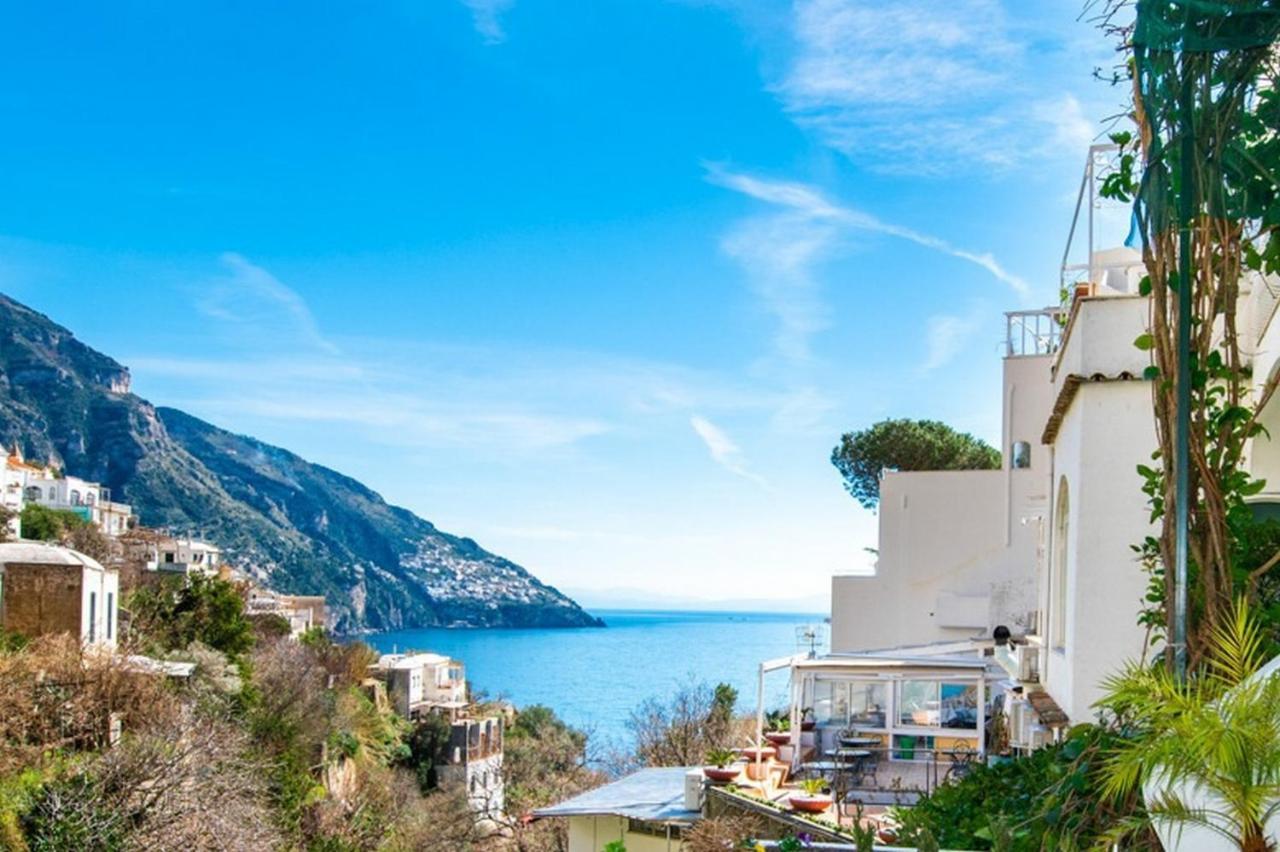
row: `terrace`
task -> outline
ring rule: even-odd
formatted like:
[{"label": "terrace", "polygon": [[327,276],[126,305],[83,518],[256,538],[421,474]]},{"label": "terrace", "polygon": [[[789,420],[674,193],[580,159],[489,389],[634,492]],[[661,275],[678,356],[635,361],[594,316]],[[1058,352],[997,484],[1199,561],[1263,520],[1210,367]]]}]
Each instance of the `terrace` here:
[{"label": "terrace", "polygon": [[[836,654],[823,657],[792,657],[760,664],[761,699],[757,714],[757,745],[740,751],[739,761],[718,774],[718,794],[807,822],[827,823],[837,833],[861,819],[886,830],[889,808],[910,805],[942,784],[965,775],[971,767],[985,760],[988,708],[1008,675],[987,655],[982,643],[954,643],[893,654]],[[765,675],[784,670],[790,675],[789,707],[767,724],[763,704]],[[811,788],[821,784],[827,798],[806,803],[802,784],[812,779]]]}]

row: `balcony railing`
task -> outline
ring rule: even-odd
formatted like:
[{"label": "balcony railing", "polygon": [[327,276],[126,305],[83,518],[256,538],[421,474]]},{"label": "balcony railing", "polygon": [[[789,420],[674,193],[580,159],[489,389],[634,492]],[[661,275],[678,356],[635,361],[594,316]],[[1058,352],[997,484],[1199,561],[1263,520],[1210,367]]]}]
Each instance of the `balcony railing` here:
[{"label": "balcony railing", "polygon": [[1050,355],[1057,351],[1061,342],[1064,315],[1062,309],[1056,306],[1037,310],[1006,312],[1006,357],[1012,358]]}]

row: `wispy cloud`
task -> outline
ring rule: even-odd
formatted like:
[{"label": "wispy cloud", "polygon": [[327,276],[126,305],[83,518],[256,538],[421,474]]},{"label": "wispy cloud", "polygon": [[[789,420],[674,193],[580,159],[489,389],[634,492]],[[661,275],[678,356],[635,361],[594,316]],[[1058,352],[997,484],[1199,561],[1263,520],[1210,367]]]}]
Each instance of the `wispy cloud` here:
[{"label": "wispy cloud", "polygon": [[951,362],[969,342],[982,325],[983,312],[980,308],[967,315],[934,315],[928,319],[926,331],[927,351],[925,359],[920,368],[921,372],[931,372]]},{"label": "wispy cloud", "polygon": [[746,467],[741,449],[721,428],[700,415],[695,415],[690,418],[690,425],[706,446],[712,459],[718,464],[735,475],[743,477],[760,485],[764,485],[765,481]]},{"label": "wispy cloud", "polygon": [[[789,209],[799,217],[798,222],[838,227],[893,236],[977,265],[1005,284],[1021,297],[1029,296],[1030,288],[1025,280],[1005,269],[992,254],[976,252],[956,247],[943,239],[902,226],[885,222],[866,212],[831,202],[817,189],[801,183],[770,180],[740,173],[729,172],[713,164],[708,166],[708,180],[760,200]],[[814,253],[812,249],[805,253],[807,242],[797,239],[791,246],[790,253],[779,253],[783,259],[790,257],[809,258]],[[817,240],[816,233],[809,229],[810,240]]]},{"label": "wispy cloud", "polygon": [[514,5],[515,0],[460,0],[471,12],[474,26],[476,30],[487,44],[499,44],[506,40],[506,33],[501,20],[501,15]]},{"label": "wispy cloud", "polygon": [[[1070,107],[1066,97],[1044,100],[1044,68],[1028,76],[1027,45],[1035,38],[1022,22],[1011,22],[1010,7],[998,0],[893,0],[798,0],[790,22],[791,57],[771,86],[790,116],[830,146],[881,172],[944,174],[965,166],[1007,169],[1063,143],[1057,131],[1065,114],[1050,105]],[[1045,109],[1026,110],[1028,100],[1041,100]]]},{"label": "wispy cloud", "polygon": [[337,354],[339,349],[322,334],[313,314],[303,298],[295,291],[266,270],[238,254],[229,252],[219,257],[224,273],[202,285],[197,307],[206,315],[235,325],[255,327],[278,338],[290,332],[307,345],[329,354]]}]

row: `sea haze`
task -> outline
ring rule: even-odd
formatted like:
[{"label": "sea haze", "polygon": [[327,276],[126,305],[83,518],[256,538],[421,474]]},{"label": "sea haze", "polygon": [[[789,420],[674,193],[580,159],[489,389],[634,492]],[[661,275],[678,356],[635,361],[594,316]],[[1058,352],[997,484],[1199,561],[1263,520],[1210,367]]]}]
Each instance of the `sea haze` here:
[{"label": "sea haze", "polygon": [[[625,748],[631,739],[625,723],[631,711],[648,697],[668,697],[688,681],[727,682],[739,691],[739,712],[754,712],[759,662],[810,649],[797,640],[797,628],[823,624],[821,652],[825,650],[826,632],[823,615],[789,613],[592,610],[607,622],[608,628],[532,629],[425,629],[390,631],[368,635],[366,640],[381,652],[417,650],[446,654],[463,661],[473,688],[521,705],[546,704],[568,722],[589,732],[594,745]],[[766,707],[782,706],[787,696],[787,676],[781,670],[766,676]]]}]

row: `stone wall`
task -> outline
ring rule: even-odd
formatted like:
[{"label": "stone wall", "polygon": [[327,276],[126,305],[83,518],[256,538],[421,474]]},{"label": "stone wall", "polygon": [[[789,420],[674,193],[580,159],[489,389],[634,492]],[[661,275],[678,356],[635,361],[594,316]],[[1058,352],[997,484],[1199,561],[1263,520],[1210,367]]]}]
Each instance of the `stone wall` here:
[{"label": "stone wall", "polygon": [[79,566],[9,563],[3,567],[3,592],[0,598],[0,622],[6,630],[32,636],[50,633],[69,632],[79,637],[81,630],[83,568]]}]

